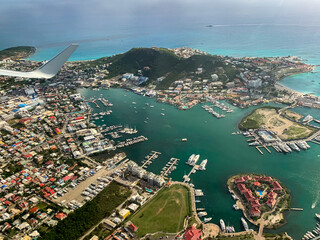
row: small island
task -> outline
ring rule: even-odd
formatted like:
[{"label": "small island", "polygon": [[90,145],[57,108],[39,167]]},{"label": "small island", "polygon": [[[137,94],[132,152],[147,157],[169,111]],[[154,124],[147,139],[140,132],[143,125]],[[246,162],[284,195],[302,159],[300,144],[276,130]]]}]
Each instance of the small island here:
[{"label": "small island", "polygon": [[280,181],[272,177],[263,175],[253,174],[239,174],[229,178],[227,183],[229,191],[232,194],[233,198],[237,200],[236,207],[242,210],[246,218],[253,224],[262,226],[266,228],[278,228],[286,223],[285,219],[282,212],[290,207],[290,202],[291,198],[289,192]]}]

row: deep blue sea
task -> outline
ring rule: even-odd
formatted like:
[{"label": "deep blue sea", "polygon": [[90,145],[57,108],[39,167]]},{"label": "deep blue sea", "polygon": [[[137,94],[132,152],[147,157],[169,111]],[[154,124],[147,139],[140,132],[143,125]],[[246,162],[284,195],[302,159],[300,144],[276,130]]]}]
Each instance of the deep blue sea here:
[{"label": "deep blue sea", "polygon": [[[205,24],[195,24],[167,26],[153,26],[149,24],[145,26],[121,25],[121,27],[113,28],[107,27],[103,30],[77,29],[70,29],[67,31],[63,31],[55,26],[50,26],[50,31],[45,32],[41,31],[41,24],[38,28],[36,32],[41,32],[40,39],[37,38],[38,35],[31,36],[27,33],[20,37],[21,33],[13,30],[4,36],[0,43],[0,48],[3,48],[15,45],[32,45],[37,47],[37,51],[35,55],[30,58],[33,60],[48,60],[69,44],[75,42],[80,44],[78,50],[72,55],[70,60],[83,60],[94,59],[124,52],[134,47],[150,47],[154,46],[172,48],[184,46],[188,47],[197,48],[212,54],[217,54],[233,56],[283,56],[294,55],[302,57],[307,63],[314,64],[320,64],[320,26],[284,25],[213,25],[213,27],[206,27]],[[295,90],[320,96],[320,73],[309,73],[292,76],[282,81],[283,84]]]}]

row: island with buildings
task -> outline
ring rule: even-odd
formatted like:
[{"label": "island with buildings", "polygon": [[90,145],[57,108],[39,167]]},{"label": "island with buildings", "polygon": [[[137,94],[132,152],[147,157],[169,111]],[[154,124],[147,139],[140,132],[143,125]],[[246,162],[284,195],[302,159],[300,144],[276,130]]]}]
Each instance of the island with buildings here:
[{"label": "island with buildings", "polygon": [[276,228],[286,223],[283,212],[289,208],[291,199],[290,195],[288,191],[279,180],[269,176],[253,174],[239,174],[229,178],[227,182],[229,190],[235,200],[237,201],[234,207],[242,210],[247,220],[249,220],[252,224],[267,228]]}]

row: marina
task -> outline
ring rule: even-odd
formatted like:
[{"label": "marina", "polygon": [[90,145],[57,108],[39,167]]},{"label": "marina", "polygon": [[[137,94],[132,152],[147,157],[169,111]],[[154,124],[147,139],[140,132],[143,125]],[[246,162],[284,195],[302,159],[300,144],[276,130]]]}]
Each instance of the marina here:
[{"label": "marina", "polygon": [[159,152],[153,151],[145,157],[145,160],[142,160],[143,165],[140,167],[144,168],[147,168],[152,162],[154,160],[162,153]]},{"label": "marina", "polygon": [[159,173],[163,176],[166,177],[172,173],[172,171],[174,171],[175,170],[177,165],[178,165],[179,159],[175,158],[171,158],[168,163],[167,163],[165,167],[163,167],[161,172]]}]

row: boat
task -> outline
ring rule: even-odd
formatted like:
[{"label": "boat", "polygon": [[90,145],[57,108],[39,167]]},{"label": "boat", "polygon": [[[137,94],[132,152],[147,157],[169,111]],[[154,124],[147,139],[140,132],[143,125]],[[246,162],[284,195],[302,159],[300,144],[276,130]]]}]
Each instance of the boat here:
[{"label": "boat", "polygon": [[187,142],[187,138],[182,138],[182,142]]},{"label": "boat", "polygon": [[234,204],[233,207],[235,210],[239,210],[239,208],[237,204]]},{"label": "boat", "polygon": [[206,223],[212,220],[211,216],[210,218],[204,218],[204,221],[202,222]]},{"label": "boat", "polygon": [[206,170],[207,159],[204,160],[200,163],[199,170]]},{"label": "boat", "polygon": [[320,219],[320,214],[316,213],[315,212],[315,216],[316,216],[319,221]]},{"label": "boat", "polygon": [[249,229],[248,225],[244,218],[242,217],[241,216],[241,221],[243,226],[246,231],[250,230]]},{"label": "boat", "polygon": [[160,114],[163,116],[166,114],[162,113]]},{"label": "boat", "polygon": [[223,220],[224,219],[220,219],[220,226],[222,231],[225,231],[225,224]]},{"label": "boat", "polygon": [[187,162],[186,163],[186,164],[190,165],[193,160],[195,156],[195,154],[192,154],[189,158]]},{"label": "boat", "polygon": [[198,215],[200,218],[206,216],[207,216],[207,212],[203,211],[202,211],[198,213]]}]

